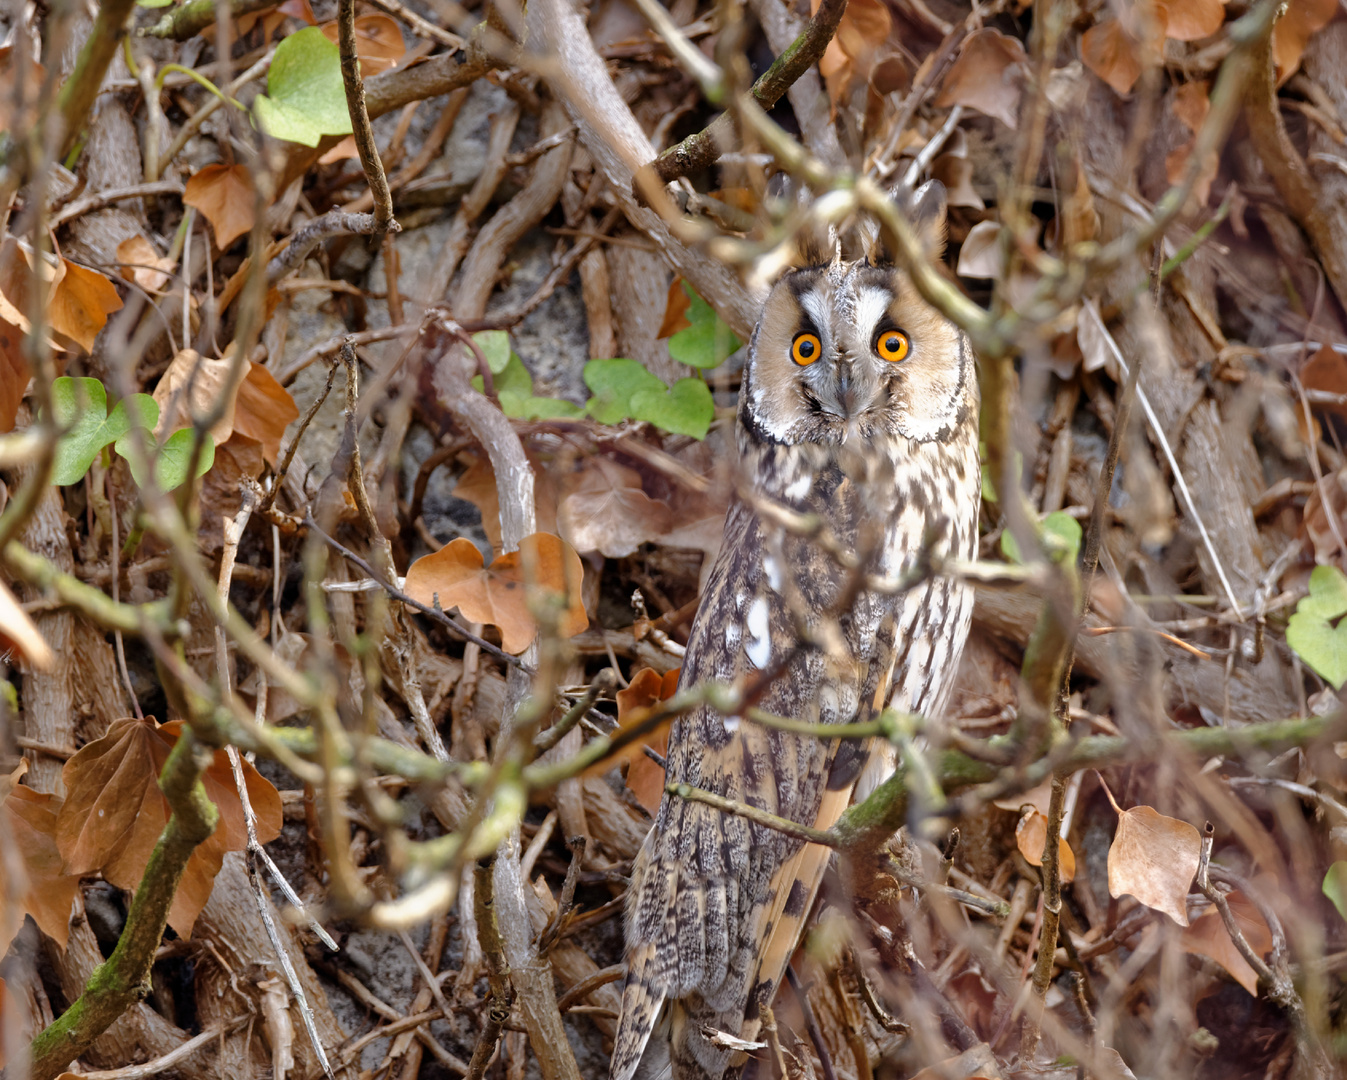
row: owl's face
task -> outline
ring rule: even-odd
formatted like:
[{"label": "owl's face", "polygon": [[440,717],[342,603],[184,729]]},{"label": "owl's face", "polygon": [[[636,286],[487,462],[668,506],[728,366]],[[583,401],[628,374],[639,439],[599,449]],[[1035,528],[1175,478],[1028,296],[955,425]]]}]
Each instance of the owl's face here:
[{"label": "owl's face", "polygon": [[753,337],[740,408],[744,423],[761,437],[783,444],[846,445],[860,450],[863,439],[880,434],[896,434],[921,443],[943,439],[970,418],[976,411],[976,378],[974,357],[965,335],[921,298],[905,274],[892,266],[839,262],[789,271],[772,289]]}]

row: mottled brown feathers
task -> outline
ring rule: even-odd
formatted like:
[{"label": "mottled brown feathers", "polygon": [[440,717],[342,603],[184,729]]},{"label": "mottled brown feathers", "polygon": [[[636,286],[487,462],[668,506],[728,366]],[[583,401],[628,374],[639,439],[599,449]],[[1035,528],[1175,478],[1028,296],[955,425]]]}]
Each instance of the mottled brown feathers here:
[{"label": "mottled brown feathers", "polygon": [[[979,483],[976,368],[965,336],[919,298],[906,276],[890,266],[837,262],[789,273],[773,288],[752,341],[739,407],[741,466],[758,496],[822,518],[836,538],[863,558],[868,574],[895,581],[913,567],[929,534],[949,554],[971,559],[976,551]],[[612,1080],[668,1076],[675,1080],[719,1080],[739,1064],[706,1036],[715,1030],[750,1039],[757,1029],[758,994],[778,988],[811,907],[830,853],[708,806],[665,796],[634,870],[627,911],[628,973],[611,1070]],[[769,670],[779,672],[756,702],[766,712],[830,725],[868,718],[885,705],[935,716],[943,709],[972,614],[968,585],[948,578],[925,579],[904,593],[866,589],[813,542],[765,523],[748,503],[737,502],[728,515],[724,540],[692,629],[679,685],[746,682]],[[668,741],[667,776],[820,828],[829,827],[858,793],[869,792],[892,767],[891,750],[795,736],[702,708],[676,719]],[[901,362],[886,361],[876,350],[880,333],[901,332],[908,348]],[[792,359],[791,345],[801,333],[815,334],[820,351],[804,366]]]}]

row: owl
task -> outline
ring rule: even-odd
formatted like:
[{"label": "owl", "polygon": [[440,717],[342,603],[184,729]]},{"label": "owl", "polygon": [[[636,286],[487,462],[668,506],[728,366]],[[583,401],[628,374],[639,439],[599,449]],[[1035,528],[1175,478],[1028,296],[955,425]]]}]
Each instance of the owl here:
[{"label": "owl", "polygon": [[[856,262],[834,257],[784,273],[770,292],[751,340],[739,401],[737,435],[743,468],[755,495],[735,502],[688,641],[679,689],[711,681],[755,688],[757,705],[769,713],[827,725],[871,718],[887,705],[936,718],[944,709],[970,622],[974,597],[968,583],[947,577],[926,578],[905,592],[872,586],[911,571],[931,536],[942,554],[971,560],[976,552],[980,482],[976,364],[967,336],[920,297],[910,280],[874,246]],[[666,794],[634,867],[626,908],[627,973],[610,1080],[719,1080],[742,1066],[709,1035],[719,1031],[750,1040],[759,1029],[758,1010],[780,984],[826,869],[829,852],[734,815]],[[666,758],[668,777],[818,828],[829,828],[851,802],[872,790],[895,767],[891,745],[801,737],[702,707],[674,720]],[[765,501],[820,518],[838,542],[857,554],[862,570],[844,568],[813,539],[787,530],[754,509]],[[906,209],[931,251],[944,249],[944,190],[929,183],[908,198]]]}]

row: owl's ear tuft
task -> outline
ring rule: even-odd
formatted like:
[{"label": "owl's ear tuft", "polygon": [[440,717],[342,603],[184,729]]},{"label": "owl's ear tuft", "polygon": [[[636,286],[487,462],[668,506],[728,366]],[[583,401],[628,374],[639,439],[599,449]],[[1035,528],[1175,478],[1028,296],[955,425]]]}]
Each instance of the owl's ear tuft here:
[{"label": "owl's ear tuft", "polygon": [[[912,225],[928,258],[938,260],[943,256],[946,240],[946,189],[940,181],[930,180],[911,192],[899,188],[890,193],[900,210]],[[882,228],[878,233],[875,252],[871,256],[875,262],[895,263],[891,238],[885,236]]]},{"label": "owl's ear tuft", "polygon": [[931,258],[937,259],[943,256],[946,240],[947,194],[944,185],[939,180],[930,180],[920,186],[912,193],[907,210],[908,215],[915,227],[924,249]]}]

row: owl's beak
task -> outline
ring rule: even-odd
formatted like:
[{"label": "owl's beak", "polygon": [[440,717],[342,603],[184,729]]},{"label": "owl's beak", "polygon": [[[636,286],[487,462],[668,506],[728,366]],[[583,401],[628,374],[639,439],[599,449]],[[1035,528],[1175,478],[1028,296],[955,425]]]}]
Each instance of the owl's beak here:
[{"label": "owl's beak", "polygon": [[836,401],[840,407],[842,419],[852,419],[859,410],[861,404],[862,390],[859,379],[848,364],[839,365],[840,369],[836,387]]}]

